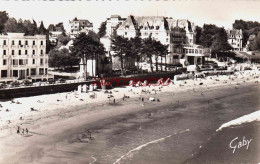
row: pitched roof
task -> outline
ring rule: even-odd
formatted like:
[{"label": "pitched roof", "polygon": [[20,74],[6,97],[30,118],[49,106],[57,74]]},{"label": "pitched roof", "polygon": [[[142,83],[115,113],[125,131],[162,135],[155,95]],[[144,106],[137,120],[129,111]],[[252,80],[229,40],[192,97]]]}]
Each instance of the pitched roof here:
[{"label": "pitched roof", "polygon": [[138,27],[142,26],[145,27],[150,26],[148,27],[154,26],[154,27],[158,26],[160,27],[164,25],[164,17],[162,16],[133,16],[134,20],[133,21],[130,15],[122,24],[123,25],[120,25],[118,29],[121,30],[126,29],[124,28],[128,26],[128,28],[133,30],[135,29],[134,24],[135,22]]},{"label": "pitched roof", "polygon": [[242,31],[235,29],[231,29],[233,30],[228,29],[227,32],[229,36],[231,35],[235,35],[233,36],[238,35],[242,34]]}]

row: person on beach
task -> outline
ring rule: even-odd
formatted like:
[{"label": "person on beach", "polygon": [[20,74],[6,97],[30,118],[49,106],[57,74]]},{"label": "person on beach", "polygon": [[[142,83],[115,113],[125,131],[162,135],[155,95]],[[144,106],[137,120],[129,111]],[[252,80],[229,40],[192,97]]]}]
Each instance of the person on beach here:
[{"label": "person on beach", "polygon": [[26,131],[25,129],[27,135],[28,135],[28,131],[29,132],[27,128],[26,127]]},{"label": "person on beach", "polygon": [[18,134],[20,134],[20,126],[18,126],[17,133]]}]

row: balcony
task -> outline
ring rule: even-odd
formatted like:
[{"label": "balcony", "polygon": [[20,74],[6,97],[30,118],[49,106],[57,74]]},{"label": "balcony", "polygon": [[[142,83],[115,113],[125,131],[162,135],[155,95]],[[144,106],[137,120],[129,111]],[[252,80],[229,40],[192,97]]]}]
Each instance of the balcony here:
[{"label": "balcony", "polygon": [[0,47],[4,48],[8,48],[8,45],[3,45]]}]

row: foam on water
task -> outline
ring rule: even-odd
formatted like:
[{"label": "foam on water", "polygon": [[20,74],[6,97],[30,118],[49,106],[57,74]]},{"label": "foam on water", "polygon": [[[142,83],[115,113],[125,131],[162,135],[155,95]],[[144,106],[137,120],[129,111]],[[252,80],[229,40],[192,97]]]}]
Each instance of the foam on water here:
[{"label": "foam on water", "polygon": [[113,164],[117,164],[118,163],[125,157],[132,153],[132,152],[140,150],[145,147],[151,144],[156,143],[163,141],[168,138],[173,136],[174,135],[190,131],[190,129],[186,129],[186,130],[174,133],[173,135],[169,135],[165,137],[158,139],[154,140],[139,146],[136,148],[131,150],[127,153],[122,156],[116,160]]}]

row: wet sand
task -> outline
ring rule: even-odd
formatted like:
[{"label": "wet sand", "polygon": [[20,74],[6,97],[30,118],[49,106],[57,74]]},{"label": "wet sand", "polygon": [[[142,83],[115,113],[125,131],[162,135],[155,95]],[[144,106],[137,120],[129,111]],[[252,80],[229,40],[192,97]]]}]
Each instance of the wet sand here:
[{"label": "wet sand", "polygon": [[[259,84],[247,83],[235,89],[233,85],[228,85],[209,89],[203,88],[203,94],[198,91],[188,90],[177,92],[165,92],[153,96],[160,99],[160,102],[148,102],[149,95],[144,95],[145,99],[144,106],[138,98],[131,98],[124,101],[120,100],[114,105],[110,105],[106,102],[95,104],[90,104],[69,108],[64,106],[63,111],[54,111],[43,117],[35,115],[28,120],[21,121],[22,126],[28,126],[30,131],[28,136],[23,136],[16,134],[15,128],[9,128],[9,135],[2,135],[0,142],[0,163],[90,163],[113,163],[117,161],[120,163],[180,163],[184,162],[194,154],[200,150],[200,146],[206,143],[223,123],[258,110],[260,106],[259,88]],[[86,131],[91,130],[93,139],[88,139]]]}]

